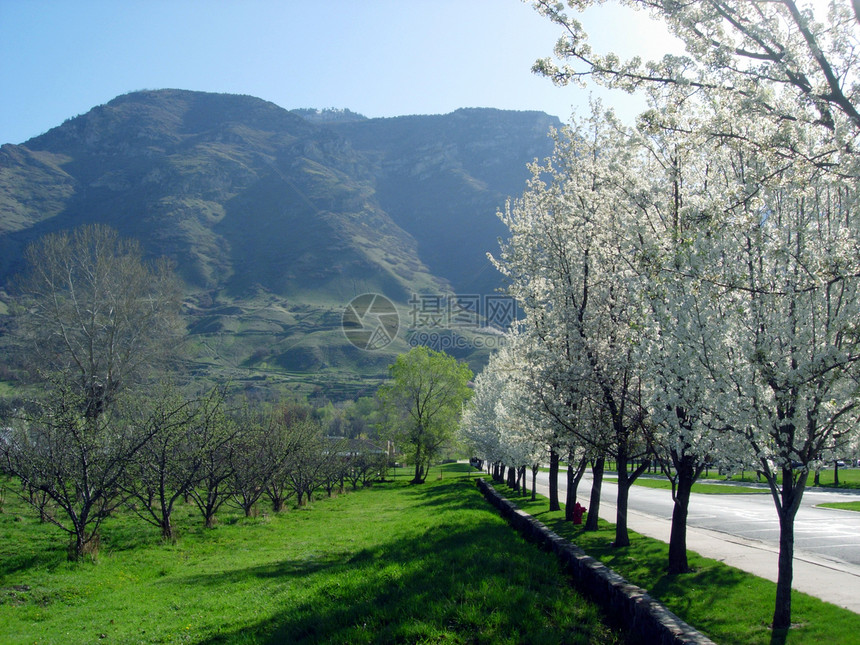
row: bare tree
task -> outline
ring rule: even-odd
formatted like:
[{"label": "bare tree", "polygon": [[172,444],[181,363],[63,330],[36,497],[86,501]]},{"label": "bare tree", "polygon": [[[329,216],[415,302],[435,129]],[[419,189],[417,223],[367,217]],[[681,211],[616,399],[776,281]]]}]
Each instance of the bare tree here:
[{"label": "bare tree", "polygon": [[[66,532],[70,538],[68,555],[70,560],[78,560],[85,556],[96,557],[99,547],[99,529],[102,523],[125,499],[120,483],[126,474],[129,463],[152,436],[153,428],[136,429],[123,422],[119,414],[113,410],[100,413],[97,418],[89,418],[82,412],[88,408],[79,393],[55,384],[45,400],[35,403],[32,410],[20,413],[14,421],[13,431],[4,452],[5,468],[22,481],[22,499],[40,508],[40,516]],[[46,497],[59,512],[46,512],[44,504]]]},{"label": "bare tree", "polygon": [[49,377],[80,400],[86,418],[96,418],[126,389],[139,381],[168,355],[173,342],[178,336],[179,289],[169,265],[162,261],[151,265],[144,262],[142,250],[136,242],[120,239],[115,231],[102,225],[89,225],[71,232],[48,235],[28,248],[26,255],[28,270],[18,283],[21,305],[17,319],[17,337],[23,341],[25,358],[38,379]]},{"label": "bare tree", "polygon": [[[14,335],[33,377],[41,383],[44,396],[12,413],[14,429],[4,451],[7,470],[20,479],[38,505],[41,516],[70,534],[69,559],[78,559],[98,552],[98,530],[103,520],[125,499],[121,485],[129,464],[156,431],[153,426],[134,427],[126,421],[119,403],[134,385],[141,383],[177,335],[179,289],[167,263],[148,265],[137,243],[119,239],[114,230],[94,224],[72,232],[49,235],[27,249],[28,270],[20,280]],[[60,512],[46,513],[45,498]]]},{"label": "bare tree", "polygon": [[273,445],[273,452],[280,450],[287,458],[282,461],[265,487],[265,494],[271,500],[273,512],[280,512],[284,507],[286,501],[293,493],[288,471],[289,459],[289,452],[299,448],[298,434],[293,430],[295,425],[306,421],[312,417],[312,408],[306,404],[295,402],[288,402],[281,405],[276,413],[272,424],[270,441]]},{"label": "bare tree", "polygon": [[160,528],[163,540],[174,542],[176,536],[171,517],[176,503],[202,480],[208,449],[206,442],[195,441],[195,436],[212,423],[223,402],[223,391],[214,388],[207,396],[194,400],[186,398],[171,384],[166,384],[151,399],[137,404],[134,417],[152,437],[136,455],[124,480],[123,488],[137,502],[130,507],[141,519]]},{"label": "bare tree", "polygon": [[220,406],[209,415],[199,418],[189,437],[189,450],[201,456],[200,476],[195,485],[187,490],[187,494],[199,509],[206,528],[214,528],[216,524],[216,514],[220,509],[233,495],[232,481],[234,468],[233,464],[232,453],[235,448],[235,439],[240,429]]},{"label": "bare tree", "polygon": [[274,485],[278,488],[288,461],[292,454],[300,449],[301,439],[293,430],[293,426],[300,422],[292,420],[289,412],[283,411],[274,414],[270,412],[246,407],[238,418],[239,431],[234,437],[231,458],[233,469],[233,500],[244,512],[247,517],[251,516],[257,502],[264,493]]},{"label": "bare tree", "polygon": [[327,460],[331,458],[319,423],[312,419],[308,419],[292,425],[290,429],[297,447],[290,455],[286,464],[286,470],[290,486],[296,496],[297,506],[302,506],[311,500],[313,492],[322,484]]}]

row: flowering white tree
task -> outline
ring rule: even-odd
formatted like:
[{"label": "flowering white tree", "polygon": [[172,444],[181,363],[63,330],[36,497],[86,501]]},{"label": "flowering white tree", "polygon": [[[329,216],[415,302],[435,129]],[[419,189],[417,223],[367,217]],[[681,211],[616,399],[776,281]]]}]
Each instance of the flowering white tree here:
[{"label": "flowering white tree", "polygon": [[779,574],[774,628],[790,625],[794,519],[802,498],[809,470],[845,445],[857,427],[860,342],[857,325],[860,318],[860,230],[856,187],[816,168],[797,164],[774,171],[772,160],[736,157],[734,182],[755,193],[747,195],[720,231],[719,240],[701,251],[712,254],[708,265],[713,283],[723,288],[719,305],[719,323],[725,335],[715,382],[721,384],[716,410],[726,426],[746,440],[771,490],[780,522]]},{"label": "flowering white tree", "polygon": [[[696,182],[688,171],[686,194],[694,193],[674,221],[694,220],[695,225],[679,230],[674,247],[664,248],[660,267],[649,284],[653,316],[645,343],[650,371],[652,427],[658,429],[651,442],[669,449],[677,476],[688,482],[707,458],[748,467],[751,462],[769,483],[780,522],[780,554],[774,624],[779,639],[790,622],[794,521],[811,468],[845,444],[857,423],[858,337],[860,250],[855,183],[810,160],[829,149],[829,136],[816,126],[797,122],[788,124],[754,120],[733,125],[733,138],[711,132],[705,141],[690,130],[684,136],[705,152],[705,159],[694,162],[703,174],[696,193],[688,187]],[[789,159],[780,149],[760,147],[761,141],[790,140],[797,154]],[[643,253],[643,261],[653,269],[661,252],[653,247]],[[669,567],[682,564],[676,551]],[[673,521],[673,538],[682,525]]]},{"label": "flowering white tree", "polygon": [[[610,52],[595,52],[588,43],[588,35],[579,21],[565,14],[564,3],[554,0],[529,0],[536,10],[560,26],[563,32],[554,49],[555,57],[536,61],[534,69],[560,85],[592,79],[607,86],[632,90],[657,84],[707,94],[714,102],[751,117],[775,121],[803,121],[825,129],[837,149],[847,150],[860,130],[860,84],[857,73],[860,47],[860,4],[846,0],[832,0],[826,10],[792,0],[715,0],[683,2],[672,0],[619,0],[618,4],[647,11],[662,22],[685,45],[686,56],[665,55],[660,61],[624,60]],[[578,13],[603,0],[567,0],[568,7]],[[798,154],[790,141],[784,141],[784,152]],[[776,100],[779,96],[790,97],[790,101]]]},{"label": "flowering white tree", "polygon": [[[644,179],[642,188],[629,196],[639,213],[629,232],[646,312],[638,345],[644,372],[643,391],[649,415],[645,427],[647,438],[661,469],[671,482],[674,505],[670,538],[668,569],[670,573],[687,572],[686,525],[692,486],[710,462],[738,460],[738,443],[726,441],[712,415],[713,394],[707,362],[720,338],[714,334],[710,309],[715,292],[710,283],[695,279],[691,265],[696,260],[691,242],[703,234],[706,240],[713,216],[713,201],[708,192],[712,172],[711,137],[697,128],[700,112],[691,109],[676,92],[675,110],[662,110],[661,124],[672,123],[672,129],[655,127],[650,118],[641,118],[635,143],[641,152],[629,172]],[[659,105],[660,96],[651,96],[652,104]]]},{"label": "flowering white tree", "polygon": [[474,378],[474,395],[466,405],[459,426],[459,435],[462,442],[470,448],[472,454],[489,463],[501,461],[503,453],[499,427],[497,420],[497,410],[496,406],[503,383],[502,375],[491,368],[492,358],[491,364]]},{"label": "flowering white tree", "polygon": [[647,454],[642,435],[644,412],[641,403],[641,377],[636,346],[642,319],[637,276],[630,263],[630,247],[627,236],[635,209],[620,208],[631,188],[629,136],[611,116],[602,114],[597,106],[591,118],[558,136],[554,155],[545,165],[532,167],[533,176],[524,195],[500,216],[512,233],[495,264],[510,281],[509,293],[517,299],[527,315],[523,323],[530,345],[529,360],[538,366],[535,394],[547,414],[559,424],[577,434],[582,406],[599,410],[606,423],[597,426],[606,430],[598,447],[607,449],[618,465],[616,546],[628,546],[627,507],[629,487],[648,465],[644,460],[630,473],[629,466]]},{"label": "flowering white tree", "polygon": [[[603,84],[632,90],[645,87],[663,97],[641,121],[648,127],[690,136],[705,136],[708,156],[706,187],[698,204],[700,226],[679,240],[684,251],[672,291],[681,299],[664,312],[656,340],[680,358],[686,350],[698,373],[671,369],[671,359],[661,369],[682,386],[664,393],[682,402],[684,414],[702,404],[696,415],[727,433],[720,442],[746,445],[771,487],[781,526],[778,586],[773,625],[775,639],[783,639],[790,625],[793,525],[809,469],[845,442],[856,423],[858,254],[856,217],[857,137],[860,132],[858,65],[860,18],[859,3],[834,0],[825,14],[790,0],[712,0],[681,3],[664,0],[622,0],[621,4],[649,10],[683,41],[688,55],[644,63],[590,50],[582,25],[565,15],[562,2],[532,0],[536,9],[561,26],[565,33],[556,46],[556,60],[539,60],[534,68],[560,84],[592,78]],[[703,109],[696,127],[685,127],[673,118],[679,104],[687,111],[693,103]],[[578,11],[595,4],[596,0],[569,0],[568,7]],[[683,293],[694,299],[675,320],[671,310],[684,303]],[[662,413],[674,403],[654,401]],[[750,455],[739,454],[739,463],[749,463]]]},{"label": "flowering white tree", "polygon": [[[527,395],[517,377],[518,368],[510,351],[504,347],[491,356],[487,366],[475,379],[474,396],[467,405],[461,420],[460,435],[479,457],[492,462],[502,463],[518,474],[524,474],[525,467],[531,467],[533,476],[532,487],[533,499],[535,494],[535,476],[540,463],[546,459],[546,446],[539,433],[533,430],[541,424],[526,404]],[[508,337],[513,341],[514,335]]]}]

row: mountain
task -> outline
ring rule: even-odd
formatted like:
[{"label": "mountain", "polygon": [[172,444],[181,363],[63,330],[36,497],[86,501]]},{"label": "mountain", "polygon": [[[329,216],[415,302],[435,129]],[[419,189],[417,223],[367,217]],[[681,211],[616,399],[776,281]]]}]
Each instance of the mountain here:
[{"label": "mountain", "polygon": [[190,343],[198,373],[247,381],[271,380],[304,386],[309,379],[325,390],[358,391],[366,379],[379,379],[394,354],[409,347],[402,337],[381,352],[366,352],[352,346],[340,331],[343,308],[358,293],[381,293],[394,302],[404,314],[412,294],[490,294],[500,286],[499,276],[485,258],[504,231],[495,214],[508,196],[521,193],[528,175],[526,163],[551,153],[548,129],[559,121],[542,113],[467,108],[447,115],[369,119],[348,110],[287,110],[254,97],[171,90],[131,92],[21,144],[0,146],[0,286],[19,270],[24,247],[44,234],[95,221],[140,240],[149,255],[171,257],[187,287]]}]

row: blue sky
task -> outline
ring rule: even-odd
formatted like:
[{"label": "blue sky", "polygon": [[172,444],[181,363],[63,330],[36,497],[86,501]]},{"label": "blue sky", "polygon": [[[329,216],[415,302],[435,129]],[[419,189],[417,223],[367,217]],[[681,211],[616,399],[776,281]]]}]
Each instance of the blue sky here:
[{"label": "blue sky", "polygon": [[[20,143],[121,94],[140,89],[175,88],[254,95],[287,108],[347,108],[370,117],[446,113],[465,106],[544,111],[567,120],[574,105],[585,106],[589,92],[572,87],[559,88],[529,71],[534,59],[550,55],[560,30],[519,0],[109,0],[0,0],[0,143]],[[595,44],[623,52],[637,50],[658,54],[666,41],[665,33],[641,16],[604,8],[585,19]],[[638,106],[621,94],[604,100],[620,105],[621,114],[632,115]]]}]

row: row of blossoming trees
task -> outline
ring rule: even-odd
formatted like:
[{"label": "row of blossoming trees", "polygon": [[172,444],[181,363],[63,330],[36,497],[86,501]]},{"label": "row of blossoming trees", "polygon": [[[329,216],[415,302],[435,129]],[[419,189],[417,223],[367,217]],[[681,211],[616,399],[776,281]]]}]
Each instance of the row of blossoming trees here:
[{"label": "row of blossoming trees", "polygon": [[270,500],[274,511],[280,511],[291,498],[301,506],[317,491],[368,483],[387,470],[388,454],[369,443],[327,436],[317,413],[304,403],[282,402],[276,405],[243,399],[228,400],[223,387],[200,393],[174,384],[183,371],[174,369],[183,337],[179,315],[179,287],[169,265],[145,261],[140,246],[104,226],[94,225],[46,236],[27,250],[28,267],[18,282],[11,346],[28,386],[16,402],[5,402],[0,412],[0,475],[13,476],[9,485],[38,511],[42,520],[61,528],[70,538],[69,559],[97,554],[103,521],[123,507],[160,529],[163,539],[175,540],[174,511],[180,500],[195,504],[206,527],[214,527],[218,511],[232,505],[251,516],[261,500]]},{"label": "row of blossoming trees", "polygon": [[[564,66],[541,60],[537,69],[562,83],[589,75],[608,84],[646,91],[650,107],[633,127],[625,127],[600,106],[556,134],[553,157],[535,165],[526,191],[500,215],[511,233],[495,260],[525,315],[476,382],[474,399],[461,428],[481,457],[519,469],[549,460],[553,478],[561,456],[567,460],[572,488],[590,460],[598,493],[605,458],[614,461],[619,472],[615,545],[627,545],[628,488],[653,458],[673,481],[674,510],[669,571],[686,571],[685,525],[691,486],[709,464],[758,470],[769,485],[780,522],[780,554],[774,629],[784,631],[790,625],[793,525],[811,469],[856,447],[860,366],[860,224],[856,138],[860,130],[855,56],[859,19],[846,3],[834,3],[827,23],[819,23],[792,2],[627,3],[652,6],[686,45],[690,56],[648,64],[592,54],[579,24],[563,15],[560,3],[534,2],[535,6],[568,32],[555,49]],[[598,497],[592,496],[588,526],[596,527]]]}]

